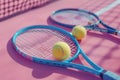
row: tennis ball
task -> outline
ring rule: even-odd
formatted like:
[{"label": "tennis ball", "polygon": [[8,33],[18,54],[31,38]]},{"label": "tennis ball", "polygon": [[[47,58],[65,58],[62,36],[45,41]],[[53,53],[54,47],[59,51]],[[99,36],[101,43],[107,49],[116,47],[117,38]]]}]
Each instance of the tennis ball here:
[{"label": "tennis ball", "polygon": [[59,42],[55,43],[52,49],[52,53],[54,58],[57,60],[64,60],[70,57],[71,51],[71,50],[68,44],[64,42]]},{"label": "tennis ball", "polygon": [[86,36],[87,32],[85,28],[82,26],[79,25],[75,26],[72,30],[72,34],[77,40],[81,40]]}]

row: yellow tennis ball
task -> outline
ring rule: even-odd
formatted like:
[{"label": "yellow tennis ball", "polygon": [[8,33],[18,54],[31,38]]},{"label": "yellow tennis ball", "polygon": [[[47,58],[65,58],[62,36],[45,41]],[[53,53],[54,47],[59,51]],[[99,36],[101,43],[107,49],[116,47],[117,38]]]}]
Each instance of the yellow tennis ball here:
[{"label": "yellow tennis ball", "polygon": [[79,25],[75,26],[72,30],[72,34],[77,40],[81,40],[82,39],[86,36],[87,32],[85,28],[82,26]]},{"label": "yellow tennis ball", "polygon": [[54,58],[57,60],[64,60],[70,57],[71,51],[71,50],[68,44],[64,42],[59,42],[55,43],[52,49],[52,53]]}]

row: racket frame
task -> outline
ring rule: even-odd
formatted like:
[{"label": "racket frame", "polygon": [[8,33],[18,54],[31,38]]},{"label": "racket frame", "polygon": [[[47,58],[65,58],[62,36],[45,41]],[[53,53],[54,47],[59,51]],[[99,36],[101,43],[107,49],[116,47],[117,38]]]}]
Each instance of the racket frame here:
[{"label": "racket frame", "polygon": [[[88,14],[94,16],[98,21],[95,23],[90,25],[86,25],[86,26],[84,26],[87,30],[95,30],[95,31],[106,32],[111,34],[120,35],[120,31],[114,28],[111,27],[104,23],[101,19],[95,14],[94,13],[86,10],[83,10],[83,9],[76,9],[76,8],[66,8],[66,9],[60,9],[60,10],[55,11],[50,15],[50,19],[53,22],[62,26],[67,27],[67,28],[73,28],[75,25],[65,24],[65,23],[60,22],[53,19],[52,16],[54,16],[56,14],[63,11],[69,11],[70,9],[71,11],[78,11],[78,12],[83,12]],[[103,25],[105,28],[101,28],[98,26],[100,24]],[[106,28],[106,29],[105,29]]]},{"label": "racket frame", "polygon": [[[86,54],[85,55],[83,51],[82,51],[78,42],[71,34],[63,29],[52,26],[42,25],[32,25],[34,26],[30,26],[22,29],[18,31],[13,35],[12,42],[14,47],[18,53],[24,57],[33,61],[34,62],[45,64],[57,66],[66,67],[70,67],[74,68],[73,67],[78,69],[86,71],[89,70],[87,71],[96,75],[100,75],[103,70],[101,67],[96,64],[92,62],[93,61],[89,59]],[[61,61],[47,60],[43,59],[28,55],[21,51],[19,49],[15,44],[16,44],[16,38],[21,34],[22,34],[28,30],[32,29],[36,29],[39,28],[50,29],[55,30],[66,35],[70,37],[70,40],[71,38],[73,42],[74,40],[74,42],[77,47],[77,51],[75,55],[68,59],[63,61]],[[81,65],[79,64],[71,63],[72,61],[76,59],[79,55],[80,53],[85,59],[93,68],[93,69],[86,66]],[[76,66],[73,66],[74,65]]]},{"label": "racket frame", "polygon": [[[88,57],[82,50],[77,40],[68,32],[63,29],[52,26],[42,25],[32,25],[34,26],[27,27],[20,30],[15,33],[12,38],[12,42],[15,49],[19,54],[28,59],[34,62],[39,63],[50,65],[55,66],[63,67],[67,68],[68,67],[73,68],[87,72],[91,73],[95,75],[99,76],[105,80],[107,79],[108,80],[109,78],[112,80],[115,80],[110,77],[112,76],[112,78],[114,78],[116,79],[116,75],[119,79],[120,78],[119,76],[111,72],[109,72],[105,70],[96,64],[92,62],[92,59],[91,61],[89,57],[88,59]],[[40,58],[32,56],[30,56],[19,50],[19,49],[16,44],[16,38],[21,34],[22,34],[28,30],[32,29],[36,29],[37,28],[41,28],[55,30],[66,35],[70,37],[70,39],[72,39],[77,47],[77,51],[75,55],[69,59],[68,60],[60,61],[51,60],[47,60]],[[72,62],[74,60],[79,56],[80,53],[84,58],[91,66],[93,68],[91,68],[87,66],[85,66],[81,64],[77,64]],[[113,77],[112,75],[113,74],[114,74]]]}]

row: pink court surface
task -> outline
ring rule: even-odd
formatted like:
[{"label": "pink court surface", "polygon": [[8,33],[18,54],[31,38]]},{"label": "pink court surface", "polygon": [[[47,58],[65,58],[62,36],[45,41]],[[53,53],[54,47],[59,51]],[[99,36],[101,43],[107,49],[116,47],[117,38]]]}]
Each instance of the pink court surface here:
[{"label": "pink court surface", "polygon": [[[33,9],[16,15],[3,20],[1,20],[0,25],[0,80],[101,80],[100,78],[93,75],[89,73],[72,69],[68,69],[40,64],[35,63],[26,59],[19,55],[17,53],[13,47],[11,41],[11,39],[14,33],[18,30],[24,27],[26,27],[32,25],[40,24],[45,25],[54,25],[58,27],[57,25],[51,22],[48,18],[51,14],[54,11],[59,9],[68,8],[79,8],[89,10],[96,13],[97,12],[106,7],[118,0],[108,0],[110,1],[102,0],[55,0],[51,2],[38,8]],[[97,32],[93,31],[89,31],[85,39],[80,42],[80,44],[82,48],[93,61],[104,68],[104,69],[112,71],[120,75],[120,37],[104,33]],[[100,15],[100,17],[103,21],[112,26],[115,28],[120,29],[120,4],[116,4],[115,6],[104,12]],[[69,31],[72,29],[68,29],[61,26],[59,26],[60,27],[65,29]],[[80,58],[79,58],[74,62],[79,63]],[[84,62],[83,58],[80,62]],[[0,3],[5,0],[0,0],[1,1]],[[27,0],[22,0],[25,1]]]}]

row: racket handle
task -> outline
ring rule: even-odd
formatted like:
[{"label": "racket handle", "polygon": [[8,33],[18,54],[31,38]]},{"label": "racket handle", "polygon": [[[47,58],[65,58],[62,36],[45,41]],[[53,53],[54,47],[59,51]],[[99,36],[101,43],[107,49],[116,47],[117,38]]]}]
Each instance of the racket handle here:
[{"label": "racket handle", "polygon": [[103,79],[104,80],[120,80],[120,76],[110,71],[108,71],[104,73],[102,77]]},{"label": "racket handle", "polygon": [[120,36],[120,31],[117,31],[117,35]]}]

